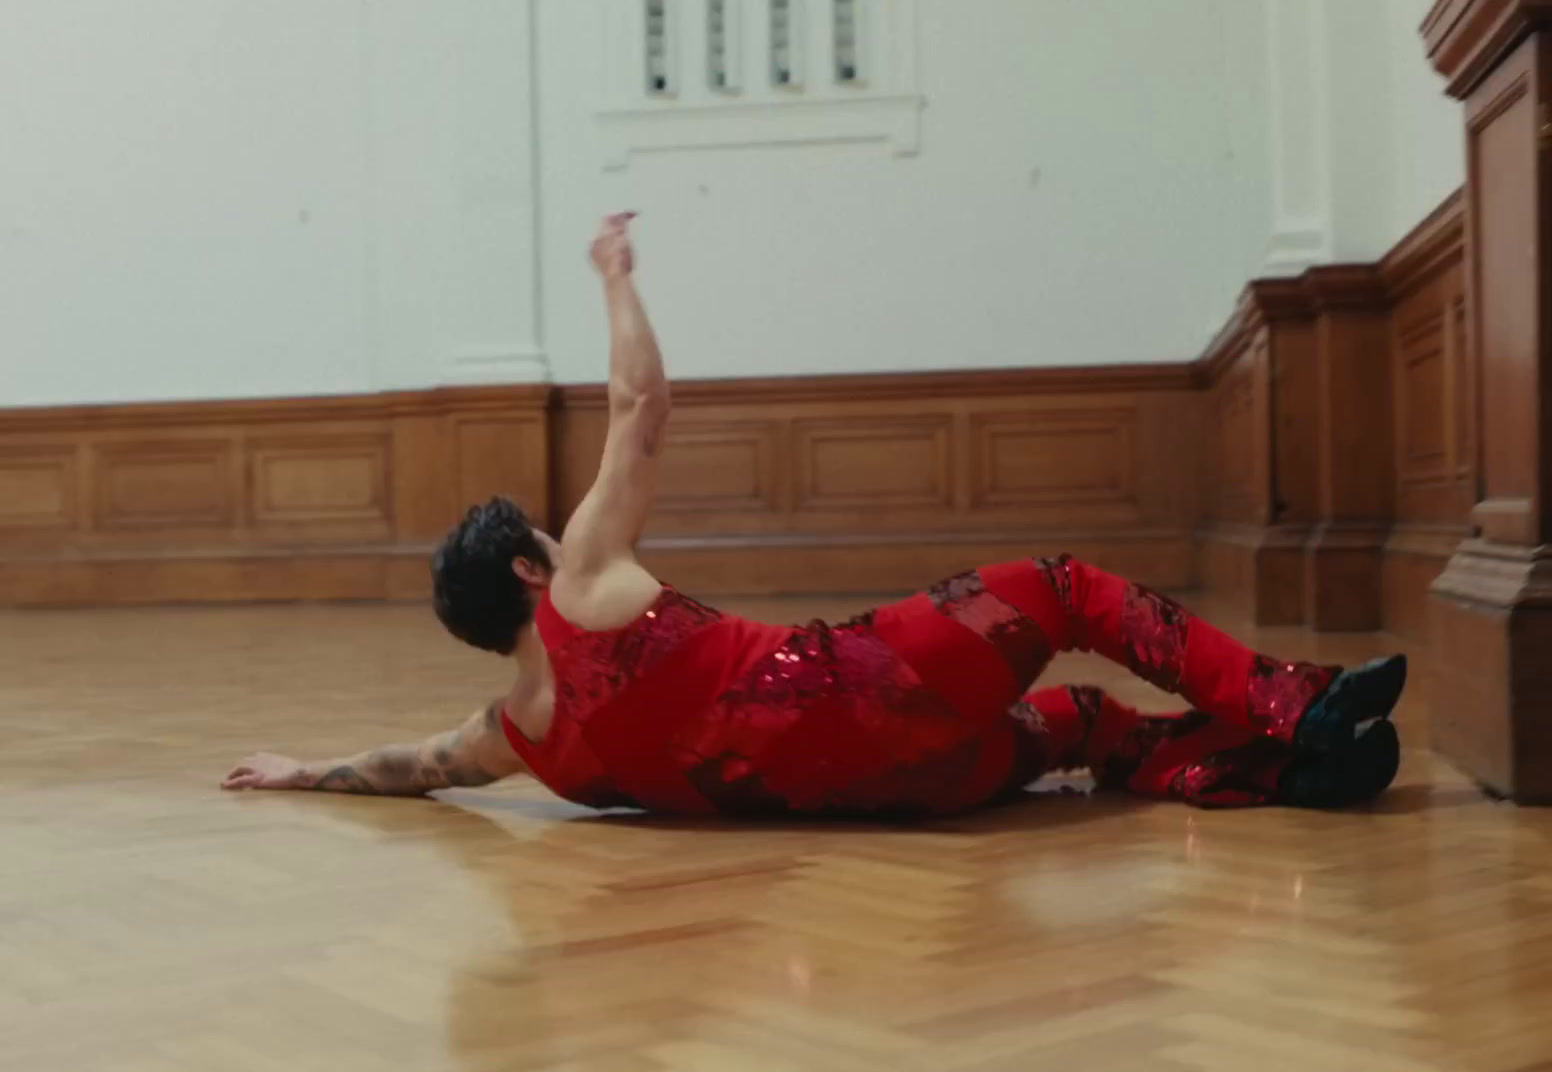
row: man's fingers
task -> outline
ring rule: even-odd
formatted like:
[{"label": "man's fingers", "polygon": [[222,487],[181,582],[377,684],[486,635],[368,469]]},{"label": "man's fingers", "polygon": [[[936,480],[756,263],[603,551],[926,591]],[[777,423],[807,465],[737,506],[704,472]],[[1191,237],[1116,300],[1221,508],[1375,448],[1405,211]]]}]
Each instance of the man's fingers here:
[{"label": "man's fingers", "polygon": [[221,782],[223,788],[232,789],[249,788],[259,780],[259,774],[251,765],[243,764],[231,770]]}]

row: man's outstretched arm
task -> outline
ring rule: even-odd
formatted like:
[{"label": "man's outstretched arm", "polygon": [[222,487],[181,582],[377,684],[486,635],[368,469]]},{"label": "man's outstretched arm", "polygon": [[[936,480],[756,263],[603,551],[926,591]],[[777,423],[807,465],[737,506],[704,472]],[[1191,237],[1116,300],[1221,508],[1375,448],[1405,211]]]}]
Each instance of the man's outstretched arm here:
[{"label": "man's outstretched arm", "polygon": [[369,795],[419,797],[439,789],[483,786],[523,771],[523,765],[509,745],[500,724],[505,697],[470,717],[461,727],[416,744],[387,746],[350,757],[319,763],[305,763],[269,753],[249,757],[231,771],[221,783],[224,789],[312,790]]},{"label": "man's outstretched arm", "polygon": [[629,214],[608,218],[592,249],[592,260],[603,281],[610,330],[609,425],[598,475],[592,488],[579,505],[563,535],[565,569],[573,579],[596,577],[621,560],[630,560],[653,504],[662,441],[670,411],[670,391],[659,346],[634,282],[634,254],[628,234]]}]

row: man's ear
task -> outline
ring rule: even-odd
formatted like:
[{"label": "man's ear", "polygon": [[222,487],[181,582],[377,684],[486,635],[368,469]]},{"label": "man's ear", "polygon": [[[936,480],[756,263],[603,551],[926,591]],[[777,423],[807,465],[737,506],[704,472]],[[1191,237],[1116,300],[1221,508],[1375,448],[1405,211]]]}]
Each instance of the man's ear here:
[{"label": "man's ear", "polygon": [[519,557],[513,560],[512,567],[514,572],[521,581],[532,587],[547,587],[550,580],[550,570],[531,560]]}]

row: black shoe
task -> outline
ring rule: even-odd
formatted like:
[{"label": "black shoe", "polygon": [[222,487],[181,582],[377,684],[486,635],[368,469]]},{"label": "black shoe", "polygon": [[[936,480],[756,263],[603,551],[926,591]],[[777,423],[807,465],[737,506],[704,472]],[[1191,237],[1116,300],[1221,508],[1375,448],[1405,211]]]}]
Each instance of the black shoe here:
[{"label": "black shoe", "polygon": [[1302,752],[1330,752],[1352,741],[1357,727],[1368,720],[1388,718],[1399,700],[1407,680],[1407,660],[1405,655],[1393,655],[1340,673],[1306,711],[1296,728],[1293,745]]},{"label": "black shoe", "polygon": [[1346,808],[1371,801],[1386,791],[1393,782],[1399,768],[1400,746],[1398,734],[1392,722],[1381,719],[1370,724],[1360,735],[1328,753],[1295,762],[1281,777],[1278,788],[1278,802],[1288,807],[1327,810]]}]

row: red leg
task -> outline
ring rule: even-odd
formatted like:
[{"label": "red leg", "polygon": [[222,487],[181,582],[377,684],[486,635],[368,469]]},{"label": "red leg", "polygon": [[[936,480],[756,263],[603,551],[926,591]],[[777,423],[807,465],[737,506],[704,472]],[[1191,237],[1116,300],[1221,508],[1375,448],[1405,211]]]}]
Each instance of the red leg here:
[{"label": "red leg", "polygon": [[1066,557],[1042,562],[1023,561],[984,568],[977,573],[986,592],[1036,625],[1048,650],[1091,650],[1123,665],[1150,683],[1179,695],[1215,720],[1291,743],[1300,716],[1333,679],[1334,669],[1277,660],[1255,653],[1166,597]]},{"label": "red leg", "polygon": [[1291,750],[1256,731],[1194,711],[1170,715],[1145,715],[1092,687],[1065,687],[1033,691],[1012,711],[1026,741],[1023,751],[1043,754],[1047,770],[1091,769],[1100,787],[1123,789],[1140,796],[1181,801],[1200,807],[1222,808],[1259,806],[1273,803],[1279,778],[1293,758]]}]

